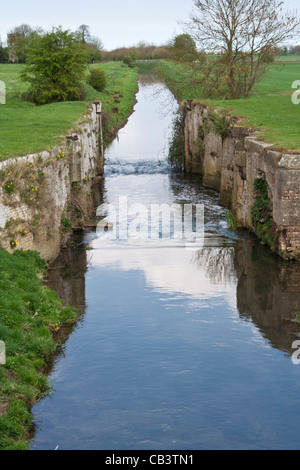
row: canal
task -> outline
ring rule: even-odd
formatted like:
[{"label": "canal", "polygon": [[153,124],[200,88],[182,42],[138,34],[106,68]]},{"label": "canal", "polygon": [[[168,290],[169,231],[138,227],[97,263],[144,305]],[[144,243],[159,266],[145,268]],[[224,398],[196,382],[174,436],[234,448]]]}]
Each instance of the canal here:
[{"label": "canal", "polygon": [[[299,449],[298,426],[297,419],[300,412],[300,366],[297,361],[297,344],[300,328],[295,320],[300,309],[300,268],[298,264],[284,262],[264,247],[249,233],[228,228],[225,208],[221,207],[218,193],[202,187],[199,177],[185,175],[170,170],[167,159],[173,120],[178,106],[168,89],[152,77],[141,76],[135,111],[106,152],[105,174],[99,184],[94,204],[99,214],[109,214],[106,230],[88,230],[78,237],[75,249],[65,250],[50,270],[48,285],[80,310],[80,320],[68,333],[68,337],[49,367],[49,379],[53,384],[53,393],[34,407],[34,433],[30,449],[106,450]],[[159,236],[149,240],[149,212],[141,209],[163,204],[167,207],[199,205],[204,208],[204,240],[199,246],[189,248],[170,231],[170,236],[163,238],[160,225]],[[113,230],[120,222],[114,210],[120,208],[120,201],[129,207],[130,237],[118,237]]]}]

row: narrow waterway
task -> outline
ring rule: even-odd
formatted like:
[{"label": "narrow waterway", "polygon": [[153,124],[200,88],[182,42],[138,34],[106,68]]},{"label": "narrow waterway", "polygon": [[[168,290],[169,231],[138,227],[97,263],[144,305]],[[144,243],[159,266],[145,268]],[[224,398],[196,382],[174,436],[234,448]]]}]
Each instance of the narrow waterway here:
[{"label": "narrow waterway", "polygon": [[[106,153],[105,173],[97,194],[98,216],[108,210],[109,232],[88,231],[77,242],[76,250],[64,251],[50,271],[49,284],[60,296],[80,308],[81,318],[49,368],[49,378],[53,385],[53,394],[34,406],[35,432],[30,449],[94,450],[300,449],[297,418],[300,412],[300,366],[292,357],[299,334],[300,326],[288,320],[300,312],[300,268],[298,264],[282,262],[246,232],[230,230],[227,225],[226,210],[220,206],[218,193],[203,188],[198,177],[188,177],[171,171],[167,163],[168,141],[177,104],[170,93],[163,85],[144,76],[141,80],[135,111]],[[149,239],[149,213],[146,209],[155,204],[170,206],[204,205],[204,243],[196,249],[189,249],[175,237],[163,238],[161,226],[159,236]],[[113,236],[115,227],[122,225],[113,209],[120,207],[120,201],[129,207],[130,238]]]}]

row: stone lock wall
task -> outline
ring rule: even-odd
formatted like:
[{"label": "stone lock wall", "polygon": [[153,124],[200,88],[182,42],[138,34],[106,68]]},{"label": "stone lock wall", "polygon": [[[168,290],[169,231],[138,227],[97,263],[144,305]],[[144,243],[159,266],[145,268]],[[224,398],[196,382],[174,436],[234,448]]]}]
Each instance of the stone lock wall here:
[{"label": "stone lock wall", "polygon": [[66,241],[72,229],[82,226],[91,216],[93,208],[92,192],[97,176],[103,173],[102,123],[101,118],[101,103],[94,103],[87,111],[81,123],[76,124],[76,130],[66,137],[61,145],[40,153],[7,160],[0,163],[0,176],[1,180],[0,195],[0,241],[1,247],[11,251],[18,249],[38,251],[43,258],[50,261],[54,260],[58,254],[62,244]]},{"label": "stone lock wall", "polygon": [[216,109],[212,111],[205,105],[197,101],[187,101],[182,103],[185,126],[185,171],[202,174],[203,185],[219,191],[222,204],[231,208],[237,225],[254,231],[251,214],[251,210],[255,202],[254,180],[258,178],[265,180],[267,184],[271,208],[271,214],[273,226],[274,244],[273,248],[283,257],[289,259],[300,259],[300,155],[292,155],[272,149],[273,145],[259,140],[259,135],[253,135],[250,129],[238,123],[238,118],[225,118],[221,110]]}]

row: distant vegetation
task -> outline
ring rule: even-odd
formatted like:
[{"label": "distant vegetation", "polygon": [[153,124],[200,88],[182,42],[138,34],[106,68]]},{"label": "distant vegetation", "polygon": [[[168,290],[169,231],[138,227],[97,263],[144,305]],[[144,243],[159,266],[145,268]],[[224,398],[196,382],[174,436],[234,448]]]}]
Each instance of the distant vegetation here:
[{"label": "distant vegetation", "polygon": [[124,58],[130,56],[134,60],[141,60],[162,59],[166,59],[170,58],[171,54],[171,45],[169,44],[158,46],[152,44],[148,44],[144,42],[140,42],[135,46],[118,48],[110,51],[103,50],[102,55],[102,60],[107,61],[117,61],[124,60]]}]

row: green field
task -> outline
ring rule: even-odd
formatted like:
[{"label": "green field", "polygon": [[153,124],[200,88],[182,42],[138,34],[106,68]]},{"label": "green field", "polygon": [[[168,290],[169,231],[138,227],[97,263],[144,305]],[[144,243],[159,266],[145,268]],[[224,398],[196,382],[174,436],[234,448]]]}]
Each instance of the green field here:
[{"label": "green field", "polygon": [[159,65],[160,72],[165,78],[169,86],[177,97],[182,100],[187,99],[197,99],[207,103],[214,107],[221,107],[230,111],[233,115],[242,117],[241,122],[246,123],[254,129],[259,129],[260,133],[260,138],[274,144],[274,148],[286,150],[293,152],[300,152],[300,104],[296,105],[292,103],[292,95],[295,90],[292,89],[293,82],[300,79],[300,62],[295,61],[296,57],[294,56],[294,62],[281,62],[272,64],[269,70],[262,81],[258,84],[249,98],[229,101],[220,100],[216,101],[202,99],[199,89],[187,86],[186,76],[183,67],[175,65],[170,62],[164,62]]},{"label": "green field", "polygon": [[132,109],[137,89],[137,72],[129,68],[121,62],[100,64],[107,74],[107,87],[103,93],[99,93],[89,85],[85,85],[87,93],[85,101],[73,102],[54,103],[42,106],[36,106],[21,99],[21,94],[27,90],[28,85],[20,81],[19,74],[23,66],[12,64],[0,64],[0,79],[6,83],[7,96],[6,105],[0,105],[0,159],[40,152],[60,143],[63,137],[82,117],[88,103],[95,100],[101,100],[108,119],[107,127],[112,127],[123,121]]},{"label": "green field", "polygon": [[0,450],[27,450],[32,418],[31,407],[51,389],[51,385],[48,381],[43,369],[48,358],[52,356],[58,345],[59,334],[65,323],[74,323],[78,318],[75,309],[64,305],[57,295],[44,285],[41,277],[46,271],[46,262],[40,258],[38,253],[18,251],[10,254],[4,250],[0,250],[0,339],[5,343],[6,359],[5,365],[0,365]]}]

